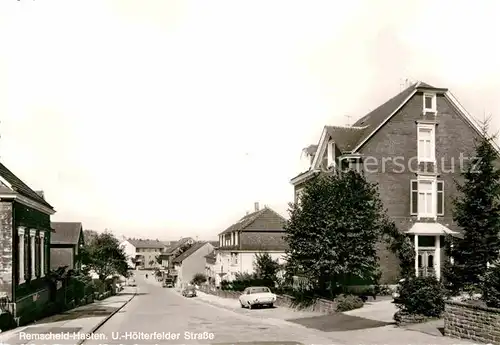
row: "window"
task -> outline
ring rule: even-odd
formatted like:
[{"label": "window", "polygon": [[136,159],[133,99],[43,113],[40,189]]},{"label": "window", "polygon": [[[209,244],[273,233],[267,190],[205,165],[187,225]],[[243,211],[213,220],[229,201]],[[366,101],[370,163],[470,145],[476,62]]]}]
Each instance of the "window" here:
[{"label": "window", "polygon": [[423,112],[424,114],[429,112],[434,113],[436,113],[437,109],[437,98],[435,94],[431,94],[425,93],[423,99]]},{"label": "window", "polygon": [[443,181],[436,181],[433,179],[423,179],[419,180],[410,180],[410,214],[420,217],[425,217],[434,218],[438,215],[444,215],[444,197]]},{"label": "window", "polygon": [[422,217],[433,217],[433,183],[430,181],[419,181],[418,200],[418,215]]},{"label": "window", "polygon": [[437,215],[442,216],[444,216],[444,181],[437,181]]},{"label": "window", "polygon": [[331,140],[328,144],[327,153],[327,167],[329,168],[334,165],[335,161],[335,143],[332,141]]},{"label": "window", "polygon": [[295,190],[295,203],[299,203],[301,199],[303,192],[303,188],[302,188]]},{"label": "window", "polygon": [[19,258],[18,265],[18,271],[19,277],[18,275],[19,284],[23,283],[25,280],[25,263],[26,259],[25,250],[25,232],[24,228],[20,227],[19,229],[18,227],[18,254],[19,252],[18,260]]},{"label": "window", "polygon": [[31,231],[30,229],[30,238],[31,262],[30,275],[31,279],[35,279],[36,277],[36,230],[32,229]]},{"label": "window", "polygon": [[418,128],[418,162],[435,162],[435,125],[419,125]]},{"label": "window", "polygon": [[40,247],[40,277],[44,277],[45,275],[45,269],[46,265],[45,256],[45,234],[44,232],[40,232],[40,243],[39,241]]},{"label": "window", "polygon": [[238,253],[231,253],[231,265],[237,265],[238,263]]}]

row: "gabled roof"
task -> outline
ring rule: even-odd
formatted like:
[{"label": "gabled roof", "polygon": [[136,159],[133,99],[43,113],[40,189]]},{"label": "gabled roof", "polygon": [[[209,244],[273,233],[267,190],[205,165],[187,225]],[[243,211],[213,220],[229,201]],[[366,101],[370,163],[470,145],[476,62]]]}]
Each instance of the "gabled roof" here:
[{"label": "gabled roof", "polygon": [[178,256],[171,261],[174,263],[182,263],[182,261],[197,251],[205,245],[209,243],[207,242],[196,242],[188,249]]},{"label": "gabled roof", "polygon": [[51,222],[51,227],[55,231],[51,233],[50,244],[60,244],[77,245],[81,236],[83,235],[83,228],[81,222]]},{"label": "gabled roof", "polygon": [[331,126],[325,126],[326,130],[329,135],[335,140],[335,144],[340,151],[343,152],[351,151],[360,140],[365,134],[367,130],[367,127],[359,127],[351,126],[353,127]]},{"label": "gabled roof", "polygon": [[135,248],[148,249],[162,249],[166,246],[164,246],[163,242],[159,241],[160,240],[140,239],[128,239],[127,241],[132,244]]},{"label": "gabled roof", "polygon": [[38,203],[53,210],[53,207],[49,203],[45,201],[45,199],[33,190],[6,167],[0,162],[0,176],[12,187],[13,191]]},{"label": "gabled roof", "polygon": [[222,232],[220,235],[233,232],[234,231],[283,231],[286,219],[276,212],[268,207],[264,207],[264,208],[258,211],[248,214]]},{"label": "gabled roof", "polygon": [[184,237],[186,238],[182,238],[178,241],[175,241],[175,243],[165,249],[165,253],[168,255],[173,254],[176,250],[180,248],[188,242],[191,241],[195,241],[190,237]]}]

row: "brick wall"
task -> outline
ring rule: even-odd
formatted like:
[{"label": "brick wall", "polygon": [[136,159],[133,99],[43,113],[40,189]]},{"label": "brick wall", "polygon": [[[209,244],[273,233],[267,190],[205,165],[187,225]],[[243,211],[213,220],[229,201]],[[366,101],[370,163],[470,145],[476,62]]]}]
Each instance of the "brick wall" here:
[{"label": "brick wall", "polygon": [[12,282],[13,256],[12,228],[12,202],[2,201],[0,203],[0,295],[6,295],[12,301]]},{"label": "brick wall", "polygon": [[[305,307],[298,307],[295,305],[293,297],[285,295],[277,295],[277,299],[275,303],[276,306],[291,308],[295,308],[300,309],[304,311],[308,311],[328,314],[336,312],[336,302],[322,299],[317,299],[314,303],[309,306]],[[238,299],[241,294],[240,292],[231,291],[227,291],[214,288],[208,288],[204,286],[200,287],[200,291],[220,297],[225,298],[229,298]]]},{"label": "brick wall", "polygon": [[476,305],[472,305],[459,302],[453,302],[449,301],[445,303],[444,322],[444,331],[446,336],[464,339],[469,339],[480,342],[500,345],[500,309],[490,308]]}]

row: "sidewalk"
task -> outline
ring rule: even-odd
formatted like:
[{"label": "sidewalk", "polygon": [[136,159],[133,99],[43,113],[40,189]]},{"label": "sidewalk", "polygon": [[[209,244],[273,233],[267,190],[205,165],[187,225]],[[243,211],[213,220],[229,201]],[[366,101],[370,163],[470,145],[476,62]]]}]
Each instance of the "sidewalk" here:
[{"label": "sidewalk", "polygon": [[137,291],[137,287],[126,287],[121,292],[104,300],[99,301],[48,317],[28,326],[23,326],[6,332],[0,333],[0,343],[12,345],[29,343],[30,344],[45,344],[50,343],[78,345],[93,334],[100,326],[115,314],[133,298]]}]

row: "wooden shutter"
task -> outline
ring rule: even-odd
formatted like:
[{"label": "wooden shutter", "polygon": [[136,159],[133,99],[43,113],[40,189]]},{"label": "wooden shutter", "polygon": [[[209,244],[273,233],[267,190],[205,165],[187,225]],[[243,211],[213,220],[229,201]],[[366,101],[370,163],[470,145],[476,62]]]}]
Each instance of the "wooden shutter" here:
[{"label": "wooden shutter", "polygon": [[418,213],[418,181],[416,180],[410,180],[410,214],[413,215],[417,215]]},{"label": "wooden shutter", "polygon": [[25,280],[29,280],[30,276],[30,255],[31,257],[30,248],[30,239],[28,235],[25,235],[24,244],[24,270]]},{"label": "wooden shutter", "polygon": [[437,215],[442,216],[444,215],[444,181],[437,181]]},{"label": "wooden shutter", "polygon": [[37,235],[35,238],[35,263],[36,273],[36,277],[40,277],[41,269],[40,270],[41,261],[41,257],[40,244],[41,238]]}]

